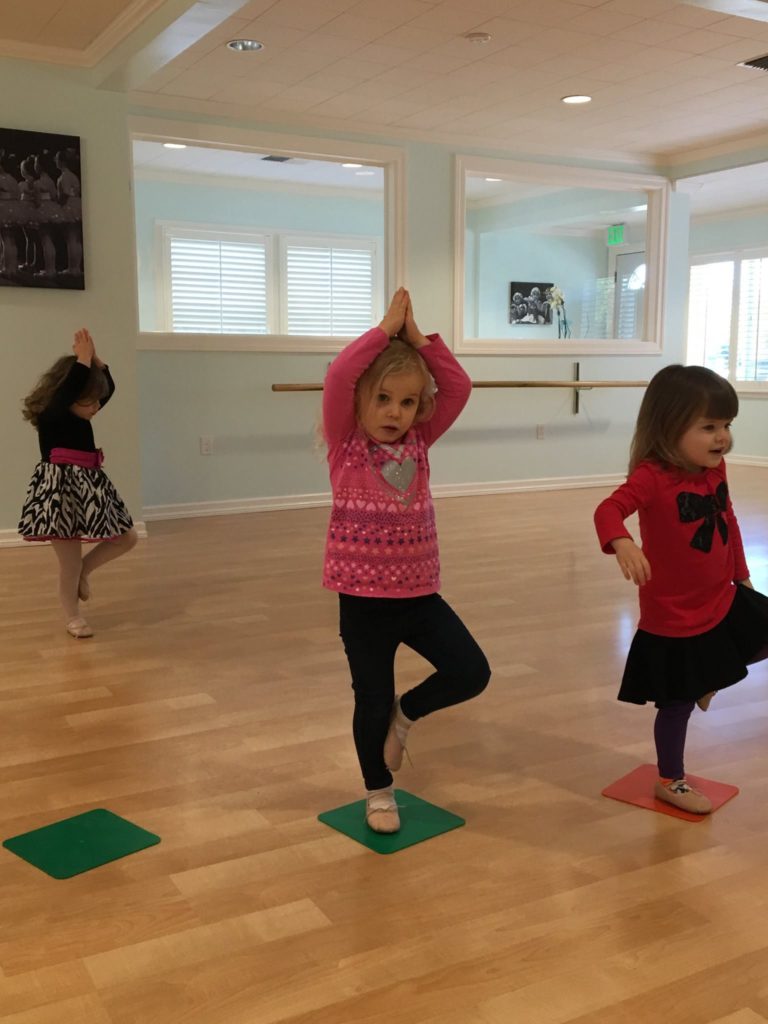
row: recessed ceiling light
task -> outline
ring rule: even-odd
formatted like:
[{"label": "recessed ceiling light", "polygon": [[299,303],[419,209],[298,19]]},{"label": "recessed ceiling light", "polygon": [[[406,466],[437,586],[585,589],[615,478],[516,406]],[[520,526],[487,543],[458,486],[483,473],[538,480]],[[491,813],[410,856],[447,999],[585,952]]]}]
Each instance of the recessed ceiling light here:
[{"label": "recessed ceiling light", "polygon": [[363,165],[359,163],[343,163],[341,167],[353,169],[362,168]]},{"label": "recessed ceiling light", "polygon": [[231,50],[242,53],[255,52],[259,51],[263,49],[263,43],[252,39],[234,39],[227,42],[226,46]]},{"label": "recessed ceiling light", "polygon": [[471,43],[481,45],[486,44],[491,41],[491,33],[480,31],[475,32],[471,32],[465,35],[464,38]]},{"label": "recessed ceiling light", "polygon": [[163,144],[163,148],[174,149],[183,149],[187,148],[186,144],[185,144],[167,142]]},{"label": "recessed ceiling light", "polygon": [[495,177],[486,177],[484,180],[487,182],[500,182],[502,179]]},{"label": "recessed ceiling light", "polygon": [[376,173],[372,170],[356,170],[356,176],[372,176]]},{"label": "recessed ceiling light", "polygon": [[647,210],[647,204],[643,204],[645,205],[637,205],[630,208],[634,212],[642,212]]},{"label": "recessed ceiling light", "polygon": [[570,95],[562,98],[563,103],[575,105],[578,104],[584,104],[592,101],[592,96],[582,95]]}]

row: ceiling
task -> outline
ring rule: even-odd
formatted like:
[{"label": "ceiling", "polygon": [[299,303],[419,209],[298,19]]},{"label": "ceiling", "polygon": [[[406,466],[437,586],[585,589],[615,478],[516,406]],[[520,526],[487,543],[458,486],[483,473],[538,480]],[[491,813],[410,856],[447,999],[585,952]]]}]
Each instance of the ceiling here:
[{"label": "ceiling", "polygon": [[[274,126],[411,139],[522,154],[643,162],[664,168],[680,164],[701,153],[768,140],[768,72],[739,67],[738,62],[768,53],[768,4],[762,0],[341,0],[37,0],[32,4],[0,0],[0,54],[73,67],[98,87],[123,90],[140,107],[226,116]],[[256,38],[265,45],[261,53],[239,54],[225,48],[226,41],[238,37]],[[579,107],[565,106],[560,98],[571,93],[588,93],[593,102]],[[488,32],[490,41],[476,44],[464,37],[471,32]]]}]

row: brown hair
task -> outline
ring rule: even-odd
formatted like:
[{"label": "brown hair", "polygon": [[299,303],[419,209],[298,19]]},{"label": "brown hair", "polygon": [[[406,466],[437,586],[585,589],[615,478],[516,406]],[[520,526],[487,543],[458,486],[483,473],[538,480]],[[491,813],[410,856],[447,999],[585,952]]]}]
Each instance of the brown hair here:
[{"label": "brown hair", "polygon": [[436,387],[425,362],[414,347],[401,339],[394,336],[390,341],[388,346],[367,368],[358,380],[355,391],[355,408],[359,419],[362,404],[366,403],[381,386],[385,377],[404,373],[417,372],[422,378],[423,382],[414,423],[428,420],[434,412]]},{"label": "brown hair", "polygon": [[[33,389],[23,401],[22,416],[37,428],[41,416],[51,405],[77,359],[76,355],[67,355],[59,358],[41,377]],[[85,387],[78,396],[77,401],[100,400],[106,397],[108,390],[107,380],[102,369],[92,364]]]},{"label": "brown hair", "polygon": [[662,369],[653,377],[643,397],[631,446],[629,469],[630,474],[642,460],[648,459],[687,470],[677,451],[680,438],[698,417],[731,420],[738,414],[738,397],[733,387],[727,380],[705,367],[674,364]]}]

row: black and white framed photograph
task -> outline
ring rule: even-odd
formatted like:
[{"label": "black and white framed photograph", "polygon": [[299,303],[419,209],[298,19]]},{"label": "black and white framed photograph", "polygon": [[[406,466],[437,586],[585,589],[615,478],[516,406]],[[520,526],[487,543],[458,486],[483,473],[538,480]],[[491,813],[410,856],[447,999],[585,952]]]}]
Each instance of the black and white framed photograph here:
[{"label": "black and white framed photograph", "polygon": [[0,286],[78,289],[84,288],[80,137],[53,133],[0,128]]},{"label": "black and white framed photograph", "polygon": [[511,324],[541,325],[552,324],[552,310],[548,292],[554,287],[553,283],[529,282],[512,282],[510,285],[509,312],[509,320]]}]

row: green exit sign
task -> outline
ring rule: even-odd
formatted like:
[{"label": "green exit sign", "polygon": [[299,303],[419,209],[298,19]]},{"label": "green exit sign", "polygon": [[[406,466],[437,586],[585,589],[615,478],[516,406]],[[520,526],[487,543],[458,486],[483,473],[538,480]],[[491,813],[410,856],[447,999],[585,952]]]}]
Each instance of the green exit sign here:
[{"label": "green exit sign", "polygon": [[607,244],[610,246],[623,244],[624,240],[624,224],[615,224],[617,225],[612,225],[607,228]]}]

